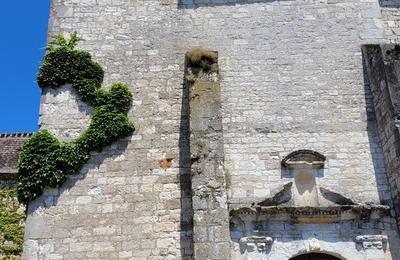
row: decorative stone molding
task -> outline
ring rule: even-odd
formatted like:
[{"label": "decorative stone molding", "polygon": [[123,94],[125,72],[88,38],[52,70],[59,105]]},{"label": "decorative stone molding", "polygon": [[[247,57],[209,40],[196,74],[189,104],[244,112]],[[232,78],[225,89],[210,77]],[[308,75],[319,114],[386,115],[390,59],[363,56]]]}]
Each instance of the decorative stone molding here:
[{"label": "decorative stone molding", "polygon": [[303,166],[314,168],[323,168],[326,157],[323,155],[315,151],[309,150],[299,150],[291,153],[285,157],[282,161],[282,166],[289,168],[290,168],[305,167]]},{"label": "decorative stone molding", "polygon": [[355,240],[356,242],[362,244],[363,249],[367,250],[368,249],[384,249],[388,240],[387,236],[383,235],[360,235],[355,238]]},{"label": "decorative stone molding", "polygon": [[396,114],[393,118],[394,124],[397,128],[400,128],[400,114]]},{"label": "decorative stone molding", "polygon": [[288,182],[290,183],[285,184],[281,190],[275,194],[272,198],[268,198],[257,204],[260,206],[276,206],[289,202],[292,198],[292,191],[293,182]]},{"label": "decorative stone molding", "polygon": [[309,250],[312,251],[320,251],[321,249],[321,245],[319,240],[315,238],[313,238],[308,241],[309,243]]},{"label": "decorative stone molding", "polygon": [[346,216],[346,219],[352,219],[359,215],[366,216],[376,215],[380,217],[389,216],[390,210],[389,206],[383,205],[340,205],[336,206],[316,207],[307,207],[285,206],[275,206],[265,207],[255,206],[243,204],[237,204],[231,203],[229,204],[231,215],[259,215],[272,217],[278,215],[282,218],[284,216],[294,217],[299,216],[336,216],[340,217],[341,215],[351,213],[355,215],[351,218],[350,216]]},{"label": "decorative stone molding", "polygon": [[252,206],[246,206],[242,204],[235,205],[233,204],[229,204],[231,218],[238,218],[247,223],[284,223],[290,220],[290,223],[303,224],[312,224],[335,223],[343,221],[351,221],[362,222],[376,220],[390,215],[390,211],[388,206],[380,205],[350,205],[342,206],[320,207],[300,207],[272,206],[268,207]]},{"label": "decorative stone molding", "polygon": [[258,252],[262,252],[266,251],[267,246],[272,244],[273,243],[273,239],[271,237],[259,236],[247,236],[249,237],[245,237],[241,238],[239,242],[241,246],[245,247],[247,251],[254,251],[257,249]]}]

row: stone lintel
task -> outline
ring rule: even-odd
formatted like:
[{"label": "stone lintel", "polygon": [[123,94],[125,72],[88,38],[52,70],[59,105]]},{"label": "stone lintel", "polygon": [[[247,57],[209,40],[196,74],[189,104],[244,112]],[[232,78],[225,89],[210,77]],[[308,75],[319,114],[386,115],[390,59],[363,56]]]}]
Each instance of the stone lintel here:
[{"label": "stone lintel", "polygon": [[361,244],[364,250],[373,249],[385,249],[388,241],[388,237],[384,235],[360,235],[355,237],[355,242]]}]

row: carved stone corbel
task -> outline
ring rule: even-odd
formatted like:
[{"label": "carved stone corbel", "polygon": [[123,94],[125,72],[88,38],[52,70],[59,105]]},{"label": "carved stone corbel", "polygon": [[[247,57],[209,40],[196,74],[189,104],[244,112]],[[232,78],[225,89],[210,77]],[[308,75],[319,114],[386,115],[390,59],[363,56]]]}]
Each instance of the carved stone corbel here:
[{"label": "carved stone corbel", "polygon": [[241,246],[242,246],[249,252],[251,252],[257,250],[258,252],[262,252],[266,251],[267,247],[273,243],[273,239],[271,237],[259,236],[250,236],[246,237],[242,237],[239,242]]},{"label": "carved stone corbel", "polygon": [[312,251],[320,251],[321,249],[321,244],[319,240],[315,238],[313,238],[308,241],[309,245],[309,250]]},{"label": "carved stone corbel", "polygon": [[388,240],[387,236],[383,235],[360,235],[355,238],[355,240],[356,242],[361,244],[364,250],[371,249],[384,249],[386,248],[386,244]]}]

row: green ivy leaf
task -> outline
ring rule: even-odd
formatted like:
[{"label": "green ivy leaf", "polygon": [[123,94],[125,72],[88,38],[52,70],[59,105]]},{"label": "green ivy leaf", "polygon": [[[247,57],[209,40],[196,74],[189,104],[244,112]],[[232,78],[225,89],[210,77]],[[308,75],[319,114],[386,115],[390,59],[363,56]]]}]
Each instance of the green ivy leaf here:
[{"label": "green ivy leaf", "polygon": [[48,46],[46,55],[39,70],[37,80],[40,87],[57,88],[66,84],[72,84],[83,101],[94,107],[95,112],[88,128],[80,137],[70,142],[62,143],[48,131],[42,130],[32,136],[24,145],[20,154],[18,165],[20,176],[17,188],[18,201],[26,204],[41,195],[46,187],[56,187],[61,185],[69,175],[76,174],[89,159],[91,151],[100,151],[107,145],[134,132],[134,126],[126,115],[132,105],[132,95],[127,86],[121,83],[116,83],[108,90],[101,89],[104,73],[100,65],[92,60],[88,52],[75,49],[80,39],[74,32],[68,40],[59,34]]}]

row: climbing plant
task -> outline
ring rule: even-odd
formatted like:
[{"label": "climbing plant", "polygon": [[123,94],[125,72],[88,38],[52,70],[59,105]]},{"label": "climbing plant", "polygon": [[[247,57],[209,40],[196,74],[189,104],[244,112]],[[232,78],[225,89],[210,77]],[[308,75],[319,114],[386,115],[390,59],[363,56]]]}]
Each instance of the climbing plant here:
[{"label": "climbing plant", "polygon": [[218,70],[218,53],[214,51],[210,51],[197,48],[186,53],[186,57],[188,65],[192,70],[197,69],[197,70],[201,70],[205,72],[217,72]]},{"label": "climbing plant", "polygon": [[21,255],[22,250],[24,231],[24,224],[25,215],[16,198],[16,193],[15,189],[1,189],[0,192],[0,259],[16,259],[15,256]]},{"label": "climbing plant", "polygon": [[45,187],[56,187],[62,184],[68,176],[77,173],[90,157],[90,151],[101,151],[104,147],[120,138],[127,136],[134,131],[133,123],[127,118],[127,113],[132,104],[132,95],[127,86],[120,83],[113,84],[109,90],[101,89],[104,73],[100,65],[93,60],[88,52],[76,49],[77,44],[80,40],[75,33],[67,39],[59,35],[47,46],[47,53],[44,58],[38,73],[37,82],[40,87],[58,88],[66,84],[71,84],[80,96],[81,100],[94,107],[95,111],[88,129],[77,138],[69,142],[61,142],[48,131],[42,130],[33,135],[24,145],[20,154],[18,166],[20,175],[17,190],[18,200],[26,204],[41,195]]}]

